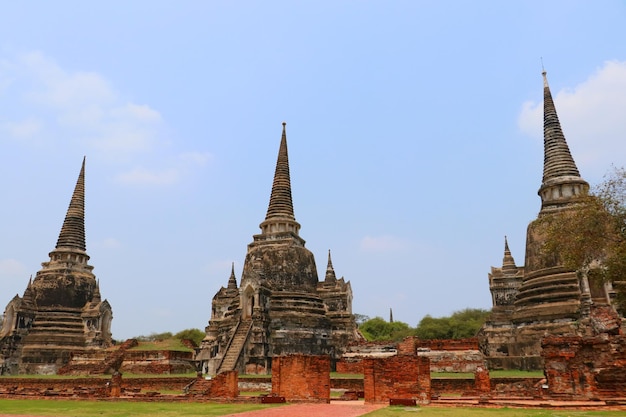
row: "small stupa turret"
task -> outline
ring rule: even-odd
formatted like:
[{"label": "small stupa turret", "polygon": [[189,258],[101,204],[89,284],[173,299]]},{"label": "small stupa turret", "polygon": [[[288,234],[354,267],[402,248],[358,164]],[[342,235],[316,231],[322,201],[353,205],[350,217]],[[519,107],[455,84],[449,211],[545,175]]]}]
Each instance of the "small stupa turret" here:
[{"label": "small stupa turret", "polygon": [[233,290],[237,290],[237,283],[234,270],[234,263],[233,261],[231,268],[231,273],[228,282],[227,288]]},{"label": "small stupa turret", "polygon": [[328,259],[326,273],[325,278],[325,282],[330,284],[334,284],[337,280],[335,272],[332,263],[331,255],[331,251],[329,249],[328,254]]}]

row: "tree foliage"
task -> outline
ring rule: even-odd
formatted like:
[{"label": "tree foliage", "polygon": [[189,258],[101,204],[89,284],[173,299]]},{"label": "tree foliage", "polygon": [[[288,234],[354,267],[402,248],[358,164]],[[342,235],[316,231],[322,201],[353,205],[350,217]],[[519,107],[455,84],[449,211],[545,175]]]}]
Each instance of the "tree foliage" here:
[{"label": "tree foliage", "polygon": [[172,339],[176,339],[180,340],[187,339],[194,341],[199,346],[205,336],[204,332],[198,329],[191,328],[180,331],[175,334],[170,332],[156,333],[152,333],[147,336],[144,335],[135,337],[138,341],[157,342]]},{"label": "tree foliage", "polygon": [[385,340],[394,341],[399,341],[409,336],[416,336],[422,339],[458,339],[474,337],[484,322],[489,312],[488,310],[469,308],[454,312],[451,316],[445,317],[435,318],[429,315],[425,316],[420,322],[416,328],[412,328],[408,324],[398,321],[388,322],[380,317],[377,317],[367,320],[360,325],[359,329],[366,339],[370,341],[381,341]]},{"label": "tree foliage", "polygon": [[413,331],[408,324],[400,321],[388,322],[380,317],[375,317],[364,322],[360,325],[359,329],[366,339],[370,341],[380,341],[384,340],[395,341],[399,341],[413,334]]},{"label": "tree foliage", "polygon": [[474,337],[484,322],[490,311],[482,309],[466,308],[466,309],[454,312],[451,316],[437,318],[427,315],[420,321],[415,331],[415,335],[421,339],[458,339]]},{"label": "tree foliage", "polygon": [[[540,218],[544,235],[542,254],[546,259],[558,259],[560,263],[568,269],[580,271],[604,282],[614,283],[617,289],[623,287],[626,275],[626,170],[622,168],[614,168],[600,184],[587,193],[573,209]],[[626,303],[624,291],[620,291],[617,298],[623,312]]]},{"label": "tree foliage", "polygon": [[362,314],[355,313],[354,316],[357,326],[360,326],[365,322],[371,319],[370,318],[370,317],[366,315]]},{"label": "tree foliage", "polygon": [[207,334],[199,329],[193,328],[189,328],[191,329],[186,329],[176,333],[173,337],[180,340],[187,339],[191,340],[199,346],[206,335]]}]

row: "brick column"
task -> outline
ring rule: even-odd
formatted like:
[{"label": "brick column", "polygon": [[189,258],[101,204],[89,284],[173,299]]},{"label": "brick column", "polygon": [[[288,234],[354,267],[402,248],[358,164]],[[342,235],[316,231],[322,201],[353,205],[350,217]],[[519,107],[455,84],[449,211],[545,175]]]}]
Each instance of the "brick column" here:
[{"label": "brick column", "polygon": [[122,374],[118,371],[115,371],[113,374],[109,383],[109,396],[114,397],[120,397],[121,395]]},{"label": "brick column", "polygon": [[420,403],[425,404],[430,402],[431,385],[430,380],[430,360],[426,357],[407,355],[398,355],[386,358],[367,358],[363,360],[364,374],[364,387],[365,401],[369,403],[376,403],[387,402],[391,399],[414,399]]},{"label": "brick column", "polygon": [[283,397],[288,401],[298,401],[321,402],[330,403],[330,356],[318,356],[297,354],[288,356],[274,357],[272,363],[272,395]]}]

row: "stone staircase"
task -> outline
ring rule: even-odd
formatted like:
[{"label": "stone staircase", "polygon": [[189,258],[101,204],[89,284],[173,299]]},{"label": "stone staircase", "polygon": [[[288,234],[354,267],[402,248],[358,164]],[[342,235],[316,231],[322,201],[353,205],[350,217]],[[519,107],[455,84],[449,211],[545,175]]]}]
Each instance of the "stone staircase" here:
[{"label": "stone staircase", "polygon": [[227,350],[219,367],[216,373],[235,370],[239,358],[242,350],[246,342],[251,329],[252,321],[251,319],[242,319],[239,323],[237,328],[227,348]]},{"label": "stone staircase", "polygon": [[95,349],[76,355],[72,355],[71,361],[57,371],[57,375],[103,375],[120,368],[127,350],[139,345],[137,339],[128,339],[115,349],[103,350],[105,349]]}]

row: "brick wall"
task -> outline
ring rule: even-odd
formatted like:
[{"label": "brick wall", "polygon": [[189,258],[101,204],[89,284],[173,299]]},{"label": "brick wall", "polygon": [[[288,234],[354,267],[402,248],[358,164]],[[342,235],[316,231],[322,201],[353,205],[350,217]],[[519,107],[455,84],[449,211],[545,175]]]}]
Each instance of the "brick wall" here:
[{"label": "brick wall", "polygon": [[[105,392],[111,384],[112,380],[108,378],[69,378],[65,379],[33,378],[16,378],[4,377],[0,379],[0,393],[20,392],[77,393],[90,393],[94,396],[106,396]],[[195,379],[193,378],[176,377],[174,378],[122,378],[119,382],[122,392],[139,391],[160,391],[162,390],[183,392],[183,388]]]},{"label": "brick wall", "polygon": [[478,338],[454,339],[438,339],[426,340],[415,337],[408,337],[397,344],[398,354],[416,354],[420,349],[424,350],[443,351],[479,351],[479,345]]},{"label": "brick wall", "polygon": [[336,362],[336,372],[346,374],[363,374],[363,367],[362,358],[355,358],[345,359],[345,358]]},{"label": "brick wall", "polygon": [[391,399],[415,399],[421,403],[429,403],[431,387],[430,380],[430,364],[428,358],[409,355],[399,355],[387,358],[367,358],[363,359],[365,401],[374,403],[387,402]]},{"label": "brick wall", "polygon": [[363,391],[363,378],[332,378],[331,381],[331,389],[343,389],[351,391]]},{"label": "brick wall", "polygon": [[326,402],[330,401],[330,356],[323,356],[303,355],[297,354],[288,356],[274,357],[272,363],[272,395],[283,397],[288,401]]},{"label": "brick wall", "polygon": [[239,395],[238,380],[238,371],[229,371],[217,374],[211,381],[212,383],[207,393],[210,398],[225,398],[234,399]]},{"label": "brick wall", "polygon": [[626,336],[604,334],[593,337],[567,336],[561,337],[548,337],[543,339],[542,344],[549,395],[580,399],[618,397],[626,397]]}]

